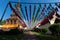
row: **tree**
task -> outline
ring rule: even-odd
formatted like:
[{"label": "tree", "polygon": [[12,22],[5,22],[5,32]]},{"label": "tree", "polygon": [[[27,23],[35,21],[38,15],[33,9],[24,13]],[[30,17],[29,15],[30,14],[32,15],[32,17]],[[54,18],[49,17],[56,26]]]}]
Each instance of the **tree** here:
[{"label": "tree", "polygon": [[6,23],[6,20],[4,20],[0,22],[0,25],[2,25]]}]

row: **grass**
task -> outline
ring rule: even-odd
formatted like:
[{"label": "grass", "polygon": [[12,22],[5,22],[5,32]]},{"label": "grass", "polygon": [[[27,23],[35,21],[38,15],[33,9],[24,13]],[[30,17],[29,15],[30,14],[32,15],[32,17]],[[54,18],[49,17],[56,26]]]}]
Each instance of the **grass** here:
[{"label": "grass", "polygon": [[19,34],[15,35],[0,35],[0,40],[20,40],[21,38],[24,34]]},{"label": "grass", "polygon": [[31,32],[35,35],[40,35],[42,33],[35,32]]},{"label": "grass", "polygon": [[[14,35],[8,35],[6,34],[0,35],[0,40],[20,40],[24,35],[25,37],[27,32],[23,32],[25,33],[21,33]],[[43,40],[60,40],[60,37],[50,35],[38,33],[39,32],[31,32],[36,36],[37,36],[38,39]],[[13,34],[14,34],[14,33],[13,32]]]},{"label": "grass", "polygon": [[14,31],[13,29],[12,31],[6,32],[0,31],[0,40],[20,40],[23,35],[26,35],[24,33],[20,32],[17,30]]},{"label": "grass", "polygon": [[57,36],[50,35],[46,34],[42,34],[37,32],[32,32],[34,35],[38,37],[38,39],[43,40],[60,40],[60,35],[59,37]]},{"label": "grass", "polygon": [[60,40],[60,35],[59,37],[50,35],[38,33],[36,32],[32,32],[41,40]]},{"label": "grass", "polygon": [[43,34],[39,32],[32,32],[33,34],[37,36],[40,40],[60,40],[60,36],[58,37],[59,36],[55,36],[47,34]]}]

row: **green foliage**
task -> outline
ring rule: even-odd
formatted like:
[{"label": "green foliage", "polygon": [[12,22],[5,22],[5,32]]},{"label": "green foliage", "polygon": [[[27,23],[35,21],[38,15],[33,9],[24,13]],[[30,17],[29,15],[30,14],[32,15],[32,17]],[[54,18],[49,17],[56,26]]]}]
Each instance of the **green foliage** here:
[{"label": "green foliage", "polygon": [[4,20],[0,22],[0,25],[2,25],[6,23],[6,20]]},{"label": "green foliage", "polygon": [[47,35],[38,35],[37,37],[41,40],[60,40],[60,37],[53,36]]},{"label": "green foliage", "polygon": [[34,28],[35,33],[36,32],[39,32],[45,34],[48,30],[45,28]]},{"label": "green foliage", "polygon": [[17,28],[15,29],[11,29],[10,31],[6,31],[0,30],[0,34],[3,35],[12,35],[23,34],[24,32],[23,31],[25,30],[18,30]]},{"label": "green foliage", "polygon": [[60,34],[60,25],[58,24],[52,24],[54,25],[50,25],[49,30],[53,33],[51,34],[56,34],[54,35],[59,34]]},{"label": "green foliage", "polygon": [[40,32],[44,34],[45,32],[46,34],[48,30],[47,29],[47,28],[42,28],[41,27]]},{"label": "green foliage", "polygon": [[40,32],[40,29],[38,28],[34,28],[33,31],[38,32]]}]

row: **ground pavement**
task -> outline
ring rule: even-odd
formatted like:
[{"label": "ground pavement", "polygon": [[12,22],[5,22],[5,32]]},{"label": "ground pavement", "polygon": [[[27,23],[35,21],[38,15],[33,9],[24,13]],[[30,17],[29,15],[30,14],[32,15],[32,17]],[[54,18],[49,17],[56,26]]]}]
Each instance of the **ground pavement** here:
[{"label": "ground pavement", "polygon": [[39,40],[37,36],[36,36],[30,31],[26,33],[28,34],[24,36],[20,39],[23,40]]}]

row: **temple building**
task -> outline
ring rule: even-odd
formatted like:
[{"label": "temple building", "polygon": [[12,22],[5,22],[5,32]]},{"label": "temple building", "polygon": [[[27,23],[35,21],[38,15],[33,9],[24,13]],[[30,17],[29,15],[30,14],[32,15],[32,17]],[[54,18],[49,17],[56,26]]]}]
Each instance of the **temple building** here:
[{"label": "temple building", "polygon": [[15,5],[15,8],[14,8],[17,13],[17,14],[16,16],[16,13],[14,12],[12,12],[12,13],[8,19],[6,19],[6,24],[4,24],[2,28],[5,29],[3,28],[8,28],[8,29],[12,28],[16,28],[20,27],[21,28],[26,27],[26,25],[20,21],[22,20],[17,16],[18,14],[20,16],[20,8],[19,10],[20,6],[19,7],[20,4],[19,3]]},{"label": "temple building", "polygon": [[44,26],[48,26],[44,24],[46,24],[51,25],[49,24],[60,23],[60,16],[57,12],[56,10],[58,9],[54,9],[53,11],[49,13],[49,15],[44,18],[41,22],[37,24],[37,28],[38,28],[43,25]]},{"label": "temple building", "polygon": [[[20,18],[14,13],[16,12],[11,12],[13,13],[9,16],[11,17],[6,20],[6,24],[16,24],[20,23]],[[16,3],[14,10],[15,8],[15,11],[19,12],[17,13],[20,17],[19,9],[20,5],[19,7],[20,3],[19,3],[17,5]]]},{"label": "temple building", "polygon": [[6,24],[15,24],[20,23],[20,21],[19,17],[14,14],[16,13],[13,13],[9,16],[11,17],[6,20]]}]

